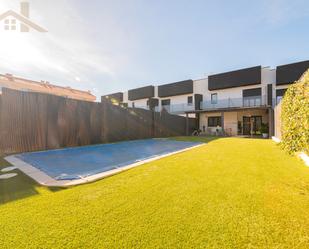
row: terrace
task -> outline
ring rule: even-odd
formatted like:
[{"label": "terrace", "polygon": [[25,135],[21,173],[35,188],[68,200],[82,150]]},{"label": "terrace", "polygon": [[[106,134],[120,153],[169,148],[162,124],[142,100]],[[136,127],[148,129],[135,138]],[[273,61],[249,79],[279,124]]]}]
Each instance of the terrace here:
[{"label": "terrace", "polygon": [[200,104],[200,109],[203,110],[209,110],[225,108],[242,108],[263,107],[267,107],[267,99],[265,95],[261,96],[255,96],[239,98],[234,98],[220,99],[216,101],[206,100],[208,101],[202,101]]},{"label": "terrace", "polygon": [[[199,106],[200,106],[199,110],[210,110],[232,108],[246,108],[265,107],[269,107],[267,103],[267,97],[268,96],[265,95],[261,96],[254,96],[239,98],[234,98],[220,99],[216,101],[207,100],[205,101],[201,101]],[[182,103],[180,104],[164,105],[160,107],[156,106],[154,111],[159,112],[163,109],[164,109],[168,112],[174,114],[183,114],[187,112],[190,112],[195,111],[195,105],[193,104]],[[149,106],[139,106],[138,108],[146,109],[149,110]]]}]

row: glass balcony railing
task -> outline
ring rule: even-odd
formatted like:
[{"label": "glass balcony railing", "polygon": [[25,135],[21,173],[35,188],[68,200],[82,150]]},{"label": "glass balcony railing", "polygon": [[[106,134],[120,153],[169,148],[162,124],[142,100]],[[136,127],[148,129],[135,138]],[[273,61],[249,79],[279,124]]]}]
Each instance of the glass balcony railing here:
[{"label": "glass balcony railing", "polygon": [[215,102],[211,101],[204,101],[200,102],[200,107],[202,110],[213,109],[228,108],[247,107],[258,107],[265,106],[267,105],[267,101],[266,96],[254,96],[250,97],[236,98],[220,99]]},{"label": "glass balcony railing", "polygon": [[[215,102],[208,100],[200,102],[200,109],[203,110],[209,110],[225,108],[232,108],[253,107],[257,107],[268,106],[267,104],[267,100],[266,95],[262,95],[264,96],[255,96],[239,98],[235,98],[219,99]],[[168,112],[174,114],[184,114],[185,112],[194,111],[195,109],[195,105],[193,104],[181,103],[183,104],[176,104],[159,106],[155,107],[155,111],[158,112],[162,111],[162,109],[164,109]],[[137,106],[134,108],[140,108],[144,109],[149,110],[149,106]],[[275,103],[276,99],[271,102]]]},{"label": "glass balcony railing", "polygon": [[166,105],[162,106],[161,109],[165,109],[167,112],[175,114],[182,114],[188,111],[193,111],[194,109],[194,105],[192,104],[183,103],[185,104],[180,104]]}]

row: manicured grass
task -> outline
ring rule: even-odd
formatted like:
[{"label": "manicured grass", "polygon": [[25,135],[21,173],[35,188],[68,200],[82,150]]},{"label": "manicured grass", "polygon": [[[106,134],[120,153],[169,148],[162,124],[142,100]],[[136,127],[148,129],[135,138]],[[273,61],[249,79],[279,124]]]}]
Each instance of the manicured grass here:
[{"label": "manicured grass", "polygon": [[174,137],[170,138],[173,140],[182,141],[187,141],[200,142],[207,143],[213,141],[217,139],[221,138],[223,137],[215,136],[177,136],[179,137]]},{"label": "manicured grass", "polygon": [[0,183],[1,188],[15,184],[29,189],[29,196],[13,196],[10,200],[9,195],[14,195],[10,189],[0,191],[8,197],[0,199],[7,202],[0,206],[0,248],[309,248],[309,170],[301,161],[284,153],[271,140],[231,138],[219,138],[193,150],[155,161],[103,180],[91,184],[79,186],[66,190],[54,191],[32,184],[23,176]]}]

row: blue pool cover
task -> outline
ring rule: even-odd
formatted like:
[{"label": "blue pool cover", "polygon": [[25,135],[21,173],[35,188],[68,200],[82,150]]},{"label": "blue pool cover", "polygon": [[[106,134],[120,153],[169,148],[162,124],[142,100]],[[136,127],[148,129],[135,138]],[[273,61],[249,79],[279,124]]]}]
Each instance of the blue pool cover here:
[{"label": "blue pool cover", "polygon": [[39,169],[48,175],[58,180],[71,180],[96,174],[125,166],[143,160],[188,148],[200,144],[196,142],[188,142],[165,139],[146,139],[144,140],[138,140],[106,144],[79,147],[62,149],[39,152],[25,153],[16,155],[16,157]]}]

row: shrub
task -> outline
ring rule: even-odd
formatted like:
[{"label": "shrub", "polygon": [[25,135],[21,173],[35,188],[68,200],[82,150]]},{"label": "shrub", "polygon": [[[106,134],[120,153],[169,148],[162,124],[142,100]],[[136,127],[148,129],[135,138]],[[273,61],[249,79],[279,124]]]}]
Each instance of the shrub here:
[{"label": "shrub", "polygon": [[290,153],[302,151],[309,153],[309,69],[300,80],[293,84],[288,88],[282,101],[282,113],[281,117],[282,125],[282,147]]},{"label": "shrub", "polygon": [[269,129],[268,124],[264,123],[262,123],[259,131],[261,131],[259,132],[263,134],[264,133],[268,133]]}]

